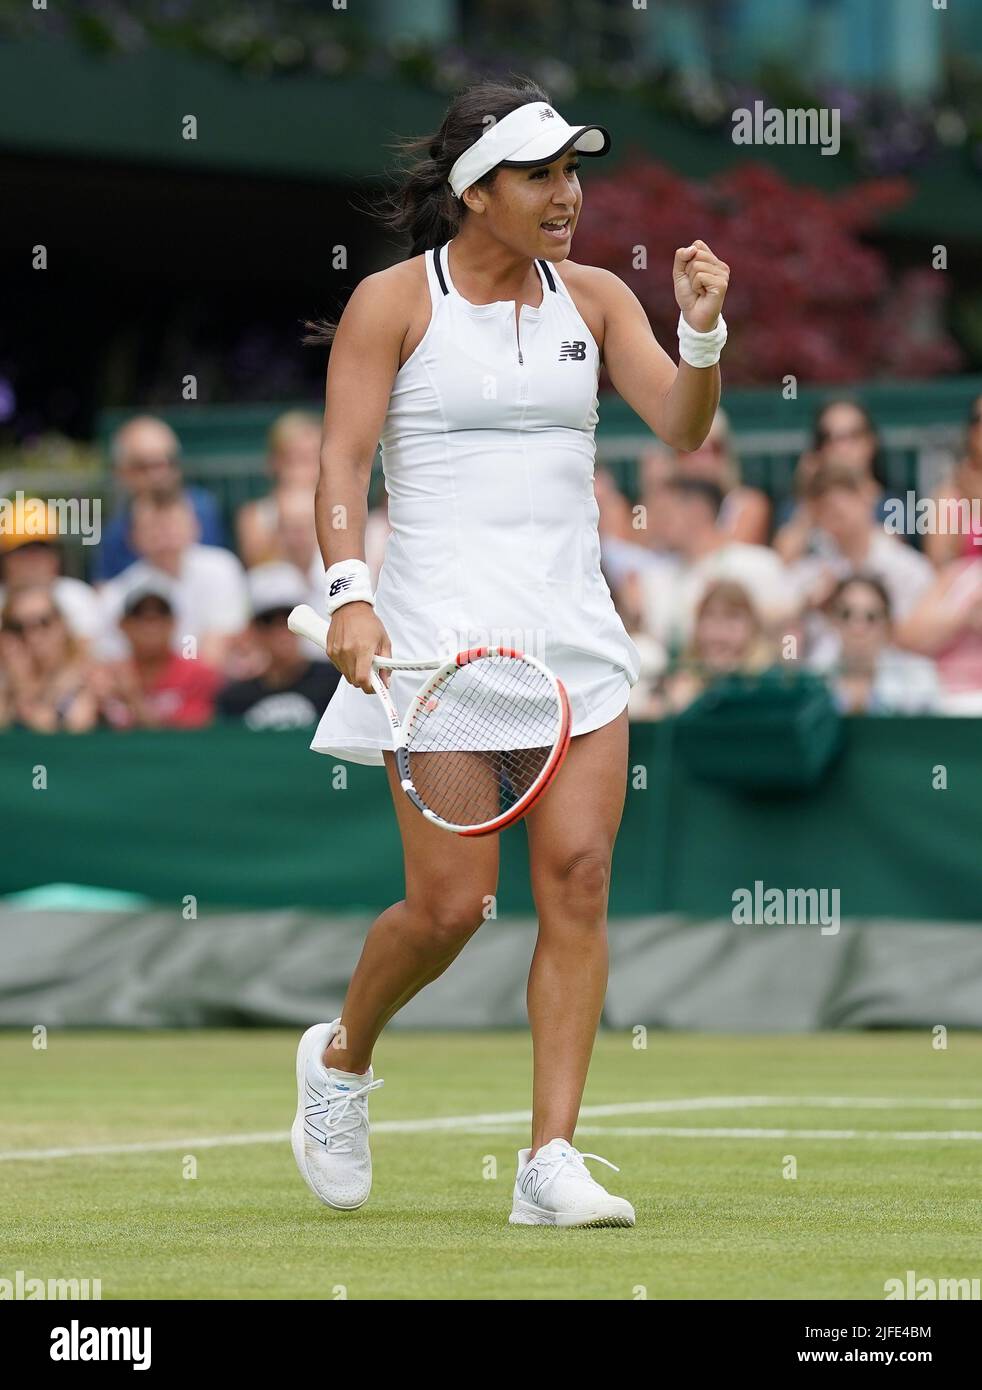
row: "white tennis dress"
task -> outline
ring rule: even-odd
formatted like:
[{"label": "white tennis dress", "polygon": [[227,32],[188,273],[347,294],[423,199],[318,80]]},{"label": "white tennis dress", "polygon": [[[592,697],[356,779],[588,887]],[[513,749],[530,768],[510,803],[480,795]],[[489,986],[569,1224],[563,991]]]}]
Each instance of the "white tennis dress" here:
[{"label": "white tennis dress", "polygon": [[[487,644],[516,647],[542,659],[564,683],[570,698],[573,736],[601,727],[621,712],[640,673],[640,655],[617,613],[600,568],[599,511],[593,489],[599,350],[554,265],[537,260],[543,299],[538,307],[522,305],[517,325],[513,299],[475,306],[457,293],[449,275],[447,245],[424,254],[432,314],[425,336],[395,377],[380,441],[391,528],[377,585],[375,607],[396,656],[420,659]],[[392,746],[382,702],[342,679],[320,721],[310,748],[355,763],[383,765],[382,749]],[[393,672],[389,689],[402,715],[424,676]]]}]

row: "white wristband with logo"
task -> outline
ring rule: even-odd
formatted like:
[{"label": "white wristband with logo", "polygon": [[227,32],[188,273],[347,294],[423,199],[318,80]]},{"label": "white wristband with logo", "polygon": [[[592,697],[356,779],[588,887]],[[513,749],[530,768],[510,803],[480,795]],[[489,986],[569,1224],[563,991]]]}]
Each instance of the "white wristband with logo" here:
[{"label": "white wristband with logo", "polygon": [[701,368],[712,366],[718,363],[722,349],[727,339],[727,329],[724,318],[720,315],[716,327],[706,332],[700,332],[691,328],[680,311],[678,331],[680,357],[691,366]]},{"label": "white wristband with logo", "polygon": [[362,601],[374,605],[374,597],[371,586],[370,573],[366,562],[355,559],[349,559],[334,563],[325,573],[325,607],[328,614],[333,614],[338,608],[350,602]]}]

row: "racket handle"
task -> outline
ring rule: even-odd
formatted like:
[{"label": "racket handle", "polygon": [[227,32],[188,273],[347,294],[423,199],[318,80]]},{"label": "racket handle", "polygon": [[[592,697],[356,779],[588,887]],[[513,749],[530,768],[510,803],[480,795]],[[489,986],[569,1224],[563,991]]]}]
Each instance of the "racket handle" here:
[{"label": "racket handle", "polygon": [[329,628],[328,623],[308,605],[299,605],[293,609],[288,618],[288,628],[295,634],[306,638],[318,647],[322,652],[326,651],[326,644]]},{"label": "racket handle", "polygon": [[[326,643],[329,630],[329,623],[308,605],[299,605],[292,610],[288,619],[288,626],[291,632],[306,638],[319,648],[322,652],[326,652]],[[376,656],[373,660],[373,670],[377,671],[388,668],[399,663],[391,658],[384,658]],[[417,663],[421,669],[424,664]]]}]

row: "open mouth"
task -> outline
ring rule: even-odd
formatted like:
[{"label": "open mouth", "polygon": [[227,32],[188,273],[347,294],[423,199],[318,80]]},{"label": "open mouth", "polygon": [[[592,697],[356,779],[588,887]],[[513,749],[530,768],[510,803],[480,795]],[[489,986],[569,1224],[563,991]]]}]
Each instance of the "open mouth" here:
[{"label": "open mouth", "polygon": [[557,240],[565,240],[570,234],[570,217],[565,217],[547,221],[540,224],[543,231],[550,236]]}]

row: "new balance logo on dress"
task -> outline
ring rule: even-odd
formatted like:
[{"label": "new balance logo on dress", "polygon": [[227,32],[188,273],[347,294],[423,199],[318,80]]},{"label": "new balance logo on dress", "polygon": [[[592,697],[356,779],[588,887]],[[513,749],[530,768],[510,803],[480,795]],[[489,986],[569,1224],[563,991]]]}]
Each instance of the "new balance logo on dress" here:
[{"label": "new balance logo on dress", "polygon": [[586,345],[585,341],[579,340],[564,340],[561,345],[558,361],[570,360],[583,361],[586,356]]}]

